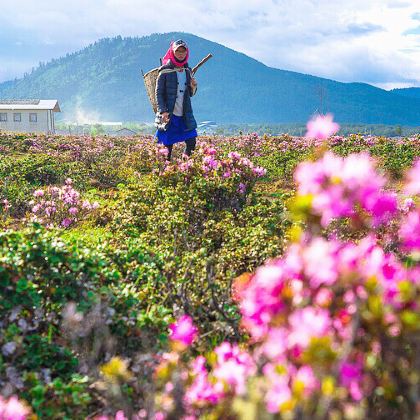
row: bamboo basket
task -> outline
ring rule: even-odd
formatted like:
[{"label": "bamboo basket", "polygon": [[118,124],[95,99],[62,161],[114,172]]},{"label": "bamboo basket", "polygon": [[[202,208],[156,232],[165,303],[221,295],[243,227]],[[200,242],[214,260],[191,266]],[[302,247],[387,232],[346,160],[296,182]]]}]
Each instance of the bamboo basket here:
[{"label": "bamboo basket", "polygon": [[[156,84],[159,73],[159,68],[154,68],[146,73],[142,73],[143,78],[147,94],[152,107],[154,113],[156,114],[157,110],[156,93],[155,94],[156,88]],[[192,70],[192,75],[194,75],[198,69],[200,67],[208,60],[212,57],[212,54],[209,54],[199,62]],[[172,69],[164,69],[160,73],[168,73],[176,71]]]}]

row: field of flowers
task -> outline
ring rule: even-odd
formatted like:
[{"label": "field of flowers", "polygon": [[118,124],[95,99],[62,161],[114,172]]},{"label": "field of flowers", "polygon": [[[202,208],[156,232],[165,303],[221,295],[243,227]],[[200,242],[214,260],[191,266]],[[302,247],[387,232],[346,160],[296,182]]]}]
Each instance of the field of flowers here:
[{"label": "field of flowers", "polygon": [[0,419],[244,419],[414,419],[419,405],[420,299],[420,135],[398,139],[354,135],[347,137],[331,136],[313,122],[308,137],[242,135],[229,137],[200,137],[197,149],[191,158],[182,155],[183,145],[175,146],[172,161],[166,162],[166,149],[158,146],[150,135],[130,138],[13,135],[0,133]]}]

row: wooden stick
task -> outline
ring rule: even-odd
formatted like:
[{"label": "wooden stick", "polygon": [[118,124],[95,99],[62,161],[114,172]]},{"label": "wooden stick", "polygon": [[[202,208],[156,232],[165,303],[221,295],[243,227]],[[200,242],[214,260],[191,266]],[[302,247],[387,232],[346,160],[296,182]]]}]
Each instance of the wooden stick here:
[{"label": "wooden stick", "polygon": [[198,69],[200,67],[207,61],[214,56],[211,54],[209,54],[199,62],[192,70],[192,74],[194,75]]}]

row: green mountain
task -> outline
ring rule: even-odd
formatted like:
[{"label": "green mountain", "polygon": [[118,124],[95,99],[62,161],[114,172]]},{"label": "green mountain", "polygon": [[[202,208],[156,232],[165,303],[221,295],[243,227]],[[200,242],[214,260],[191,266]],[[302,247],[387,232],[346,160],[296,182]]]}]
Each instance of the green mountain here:
[{"label": "green mountain", "polygon": [[413,87],[411,88],[405,88],[393,89],[391,92],[398,94],[402,96],[413,98],[417,98],[420,99],[420,88]]},{"label": "green mountain", "polygon": [[129,121],[152,121],[153,117],[140,73],[141,68],[145,72],[159,65],[159,58],[164,55],[171,40],[182,38],[188,42],[191,50],[190,65],[194,65],[209,52],[215,56],[196,73],[199,86],[198,95],[192,99],[197,120],[213,120],[220,123],[304,123],[315,112],[333,112],[337,121],[344,123],[420,125],[420,98],[404,96],[398,93],[390,92],[362,83],[342,83],[331,80],[269,67],[256,60],[221,45],[187,33],[166,33],[137,38],[121,38],[103,39],[79,51],[41,65],[21,79],[0,84],[0,98],[35,98],[58,99],[63,111],[62,118],[73,120],[82,116],[87,119]]}]

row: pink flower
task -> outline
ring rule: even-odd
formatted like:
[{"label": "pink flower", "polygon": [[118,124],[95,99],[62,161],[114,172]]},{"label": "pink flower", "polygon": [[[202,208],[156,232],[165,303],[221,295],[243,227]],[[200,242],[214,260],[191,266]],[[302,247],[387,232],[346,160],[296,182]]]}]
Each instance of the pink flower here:
[{"label": "pink flower", "polygon": [[253,359],[247,352],[241,351],[237,345],[231,345],[230,343],[224,342],[219,347],[214,350],[217,355],[217,364],[213,372],[215,378],[225,384],[228,385],[235,394],[245,394],[247,377],[255,373],[256,369]]},{"label": "pink flower", "polygon": [[278,413],[280,410],[283,404],[287,403],[292,397],[292,393],[289,386],[289,375],[285,373],[282,375],[278,373],[276,367],[271,364],[266,364],[263,369],[264,375],[269,384],[269,388],[265,396],[266,408],[269,413]]},{"label": "pink flower", "polygon": [[116,413],[115,418],[115,420],[128,420],[126,416],[125,418],[124,412],[121,410],[120,410]]},{"label": "pink flower", "polygon": [[44,191],[40,189],[35,191],[34,191],[33,195],[36,197],[40,197],[44,196]]},{"label": "pink flower", "polygon": [[288,332],[286,328],[273,328],[270,329],[264,342],[262,348],[264,354],[272,360],[281,360],[286,358],[287,346],[287,338]]},{"label": "pink flower", "polygon": [[30,414],[30,410],[21,402],[20,402],[16,396],[12,396],[9,400],[4,400],[0,395],[0,420],[26,420]]},{"label": "pink flower", "polygon": [[311,394],[319,388],[319,382],[314,373],[312,368],[308,365],[303,365],[305,366],[300,367],[296,374],[294,376],[294,384],[298,387],[303,386],[303,395],[306,397],[310,396]]},{"label": "pink flower", "polygon": [[61,224],[64,228],[68,228],[71,225],[72,221],[71,219],[67,218],[65,218],[61,223]]},{"label": "pink flower", "polygon": [[333,122],[333,114],[327,114],[325,115],[319,115],[315,118],[311,120],[307,123],[307,132],[305,137],[310,138],[315,138],[321,140],[327,139],[338,131],[340,127],[338,124]]},{"label": "pink flower", "polygon": [[370,214],[374,225],[386,222],[397,210],[397,201],[395,195],[382,191],[387,180],[376,172],[371,157],[366,153],[352,154],[344,158],[336,156],[328,151],[321,159],[315,162],[304,162],[300,164],[295,172],[295,178],[298,185],[298,195],[310,195],[312,211],[321,216],[321,223],[325,228],[334,218],[355,216],[361,207]]},{"label": "pink flower", "polygon": [[340,382],[342,386],[347,388],[351,396],[355,401],[359,401],[363,398],[363,394],[361,389],[362,375],[363,363],[362,365],[361,361],[351,362],[347,361],[342,364],[340,370]]},{"label": "pink flower", "polygon": [[240,194],[244,194],[246,191],[246,185],[244,183],[240,183],[237,190]]},{"label": "pink flower", "polygon": [[320,306],[329,306],[331,303],[333,299],[334,295],[332,291],[326,288],[321,288],[316,295],[315,299],[315,303]]},{"label": "pink flower", "polygon": [[312,337],[320,337],[328,335],[331,331],[331,319],[327,310],[313,307],[307,307],[295,310],[289,317],[290,332],[288,338],[288,345],[290,349],[296,346],[301,349],[306,348],[310,343]]},{"label": "pink flower", "polygon": [[73,207],[69,208],[68,212],[73,216],[77,214],[78,213],[78,209],[76,207]]},{"label": "pink flower", "polygon": [[403,220],[399,231],[399,235],[401,239],[403,249],[409,252],[420,252],[420,208],[413,211],[409,212]]},{"label": "pink flower", "polygon": [[183,315],[174,323],[169,326],[170,332],[170,338],[171,340],[180,344],[186,347],[190,346],[197,337],[197,329],[194,325],[191,317],[187,315]]},{"label": "pink flower", "polygon": [[[302,254],[304,265],[304,269],[305,273],[310,280],[309,280],[311,287],[316,288],[323,284],[329,286],[335,283],[337,279],[336,256],[337,246],[333,242],[329,242],[321,238],[316,238],[302,250]],[[319,264],[321,260],[323,264]]]},{"label": "pink flower", "polygon": [[416,195],[420,194],[420,159],[417,159],[414,165],[408,172],[407,177],[407,181],[408,181],[405,187],[405,190],[406,194],[411,195]]},{"label": "pink flower", "polygon": [[227,156],[233,160],[238,160],[242,157],[241,156],[238,152],[230,152]]},{"label": "pink flower", "polygon": [[253,172],[254,172],[256,176],[261,177],[265,176],[267,172],[268,171],[264,168],[260,167],[255,167],[254,169],[253,167]]},{"label": "pink flower", "polygon": [[32,207],[32,213],[36,213],[40,210],[41,206],[40,204],[36,204],[36,205]]}]

